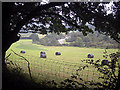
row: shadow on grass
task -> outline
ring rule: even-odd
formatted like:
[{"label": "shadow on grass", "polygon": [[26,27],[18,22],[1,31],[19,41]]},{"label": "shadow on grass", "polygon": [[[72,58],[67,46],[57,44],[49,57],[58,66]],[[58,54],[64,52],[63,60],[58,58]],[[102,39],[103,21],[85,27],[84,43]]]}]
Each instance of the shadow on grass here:
[{"label": "shadow on grass", "polygon": [[22,71],[16,70],[13,71],[12,69],[12,71],[8,68],[7,67],[3,67],[2,70],[2,90],[18,89],[25,89],[40,88],[55,88],[53,87],[47,86],[45,82],[40,83],[36,83],[34,80],[30,80],[30,79],[24,76],[26,75],[20,72]]},{"label": "shadow on grass", "polygon": [[[30,79],[28,74],[26,74],[22,73],[22,70],[16,69],[17,68],[12,69],[5,67],[3,67],[2,72],[2,90],[11,90],[12,88],[12,90],[16,89],[14,90],[24,89],[31,90],[43,88],[59,88],[66,89],[66,88],[73,89],[88,90],[90,90],[90,88],[85,87],[81,88],[83,87],[79,87],[75,88],[71,86],[71,81],[70,83],[69,79],[66,79],[64,83],[66,83],[65,86],[63,84],[63,88],[62,86],[58,87],[57,87],[57,83],[54,82],[54,80],[47,82],[49,81],[42,81],[41,83],[37,83],[33,80],[35,79],[34,77],[32,81],[31,79]],[[97,88],[96,90],[104,90],[101,88],[102,89]],[[92,88],[92,90],[95,90],[95,89]],[[66,80],[67,80],[67,84],[66,81]],[[26,77],[27,76],[29,77]]]},{"label": "shadow on grass", "polygon": [[[17,68],[11,69],[7,67],[3,67],[2,70],[2,90],[12,90],[10,89],[15,90],[13,89],[17,90],[21,89],[19,90],[23,89],[32,90],[36,89],[34,90],[41,88],[64,88],[62,89],[68,88],[72,88],[68,86],[62,87],[57,87],[57,83],[54,82],[54,80],[50,81],[42,81],[41,83],[37,83],[33,80],[35,79],[34,77],[32,81],[31,79],[30,79],[28,74],[26,74],[22,73],[22,70],[16,69]],[[86,90],[83,88],[78,88],[81,90]],[[26,77],[27,76],[29,77]]]}]

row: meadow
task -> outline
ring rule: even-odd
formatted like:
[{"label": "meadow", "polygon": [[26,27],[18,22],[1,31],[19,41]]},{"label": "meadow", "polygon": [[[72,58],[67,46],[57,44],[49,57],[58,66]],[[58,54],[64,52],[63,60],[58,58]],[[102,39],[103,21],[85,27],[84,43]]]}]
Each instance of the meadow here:
[{"label": "meadow", "polygon": [[[86,65],[87,65],[87,63],[80,61],[83,60],[88,59],[87,56],[90,53],[94,55],[93,61],[94,60],[102,60],[104,59],[103,55],[104,49],[96,48],[87,48],[64,46],[46,46],[34,44],[33,45],[32,40],[27,40],[22,39],[24,40],[19,40],[19,41],[13,44],[12,45],[7,52],[6,55],[7,57],[11,52],[11,56],[9,56],[9,59],[5,62],[13,61],[11,62],[18,64],[16,65],[20,67],[23,69],[23,73],[28,73],[27,62],[22,58],[18,56],[11,51],[11,49],[15,51],[15,53],[19,54],[20,55],[25,57],[30,63],[30,67],[32,76],[35,80],[37,82],[41,82],[39,81],[45,80],[49,81],[50,80],[54,80],[58,83],[67,78],[70,78],[72,74],[75,74],[77,69]],[[100,80],[97,78],[101,75],[94,67],[90,66],[89,67],[79,73],[81,77],[85,80],[89,81],[92,80],[96,82]],[[41,51],[45,51],[47,56],[47,58],[40,58],[40,53]],[[107,54],[109,54],[118,51],[118,49],[107,49]],[[54,53],[58,51],[62,53],[61,54],[60,56],[56,56]],[[24,54],[20,53],[21,50],[23,50],[27,53]],[[12,65],[8,67],[13,67]],[[108,60],[110,59],[109,57]]]}]

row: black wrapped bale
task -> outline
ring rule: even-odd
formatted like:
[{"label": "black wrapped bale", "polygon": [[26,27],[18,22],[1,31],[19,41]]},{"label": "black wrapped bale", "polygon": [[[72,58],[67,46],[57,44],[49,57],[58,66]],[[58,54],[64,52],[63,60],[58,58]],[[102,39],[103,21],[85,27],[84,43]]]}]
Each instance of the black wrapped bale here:
[{"label": "black wrapped bale", "polygon": [[20,53],[25,53],[25,51],[21,51]]},{"label": "black wrapped bale", "polygon": [[94,55],[92,54],[88,54],[88,58],[94,58]]},{"label": "black wrapped bale", "polygon": [[42,50],[40,54],[47,54],[43,51]]},{"label": "black wrapped bale", "polygon": [[46,58],[46,54],[42,54],[41,53],[40,58]]},{"label": "black wrapped bale", "polygon": [[54,53],[57,55],[61,55],[61,53],[59,52]]},{"label": "black wrapped bale", "polygon": [[109,61],[107,60],[102,60],[101,64],[102,66],[107,65],[109,65]]}]

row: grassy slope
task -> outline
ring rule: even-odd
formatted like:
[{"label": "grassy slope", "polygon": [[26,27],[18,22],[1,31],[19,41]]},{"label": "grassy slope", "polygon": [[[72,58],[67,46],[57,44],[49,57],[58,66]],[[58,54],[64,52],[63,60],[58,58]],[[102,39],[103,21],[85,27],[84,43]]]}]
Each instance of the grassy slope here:
[{"label": "grassy slope", "polygon": [[[25,54],[30,55],[33,53],[36,53],[32,56],[39,56],[40,51],[45,51],[47,54],[47,56],[54,59],[55,55],[56,50],[57,51],[60,51],[62,54],[61,59],[67,60],[67,61],[71,60],[71,61],[75,59],[77,60],[86,59],[88,53],[90,53],[94,54],[95,58],[93,59],[101,59],[102,55],[103,55],[104,49],[94,48],[83,48],[75,47],[61,46],[63,47],[59,46],[44,46],[40,45],[32,44],[32,40],[21,40],[13,44],[10,48],[7,53],[11,50],[10,49],[16,50],[18,54],[20,51],[20,50],[24,50],[28,53]],[[116,49],[107,49],[108,53],[108,54],[114,52],[119,51]]]},{"label": "grassy slope", "polygon": [[[21,40],[13,44],[7,52],[7,55],[11,52],[10,49],[14,50],[17,53],[23,56],[27,59],[29,60],[31,68],[32,76],[33,76],[37,77],[36,82],[40,80],[40,78],[41,76],[43,80],[47,78],[45,77],[49,77],[46,79],[58,79],[60,80],[61,78],[70,77],[71,73],[73,73],[76,68],[77,70],[78,66],[70,66],[73,65],[80,65],[84,64],[80,61],[83,59],[86,59],[88,53],[90,53],[94,54],[95,57],[94,60],[101,59],[105,59],[102,57],[104,50],[105,49],[93,48],[85,48],[73,47],[61,46],[63,47],[57,46],[44,46],[40,45],[32,44],[32,40]],[[25,70],[28,74],[27,63],[19,57],[14,54],[12,54],[9,59],[18,64]],[[45,51],[47,56],[47,58],[45,59],[40,58],[40,53],[41,51]],[[90,80],[93,76],[93,69],[95,72],[95,69],[94,68],[90,68],[88,69],[90,73],[89,73],[89,77],[87,79],[89,78]],[[117,49],[108,49],[108,54],[111,53],[118,51]],[[63,54],[60,56],[55,56],[55,52],[57,51],[59,51]],[[24,54],[20,54],[21,49],[22,50],[24,50],[27,52]],[[89,72],[83,72],[82,73],[85,78],[86,77],[85,75]],[[98,80],[95,78],[94,78],[94,79]],[[97,73],[96,75],[98,75]],[[65,65],[66,64],[68,65]]]}]

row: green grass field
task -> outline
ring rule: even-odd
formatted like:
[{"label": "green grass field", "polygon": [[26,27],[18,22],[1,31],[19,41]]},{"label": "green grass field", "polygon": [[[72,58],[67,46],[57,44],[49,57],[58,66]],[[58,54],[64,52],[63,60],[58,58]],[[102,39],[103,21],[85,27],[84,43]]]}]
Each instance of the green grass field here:
[{"label": "green grass field", "polygon": [[[6,56],[10,53],[12,53],[8,60],[8,61],[12,61],[21,67],[24,71],[24,73],[28,73],[27,62],[20,57],[14,54],[11,50],[11,49],[15,51],[18,54],[25,57],[30,63],[30,65],[32,76],[37,81],[35,82],[39,82],[41,80],[56,80],[58,83],[66,78],[70,78],[71,75],[75,73],[75,70],[82,66],[86,65],[87,64],[80,61],[87,58],[88,60],[87,55],[90,53],[94,54],[94,59],[92,60],[96,60],[100,59],[102,60],[104,59],[103,56],[104,49],[96,48],[82,48],[78,47],[60,46],[44,46],[40,45],[32,44],[32,40],[19,40],[19,41],[13,44],[12,45],[9,49],[6,54]],[[90,66],[91,67],[86,68],[85,70],[80,72],[81,77],[85,80],[92,80],[97,82],[99,77],[100,73],[98,73],[96,69]],[[40,58],[40,53],[41,51],[45,51],[47,56],[47,58]],[[107,49],[107,54],[109,54],[118,51],[117,49]],[[55,55],[55,52],[57,51],[61,52],[62,55],[58,56]],[[26,53],[25,54],[21,54],[20,52],[21,50],[25,50]]]}]

